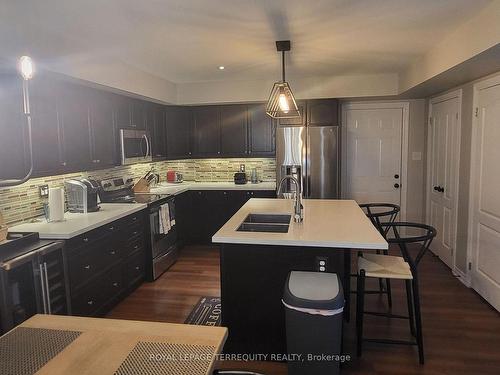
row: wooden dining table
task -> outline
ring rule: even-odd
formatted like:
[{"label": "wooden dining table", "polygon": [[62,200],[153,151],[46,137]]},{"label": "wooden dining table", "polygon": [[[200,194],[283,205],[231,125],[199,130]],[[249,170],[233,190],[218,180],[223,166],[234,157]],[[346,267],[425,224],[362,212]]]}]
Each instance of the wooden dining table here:
[{"label": "wooden dining table", "polygon": [[228,332],[226,328],[167,323],[48,315],[35,315],[4,335],[0,339],[0,373],[53,375],[82,374],[102,375],[111,374],[171,374],[210,375],[227,337]]}]

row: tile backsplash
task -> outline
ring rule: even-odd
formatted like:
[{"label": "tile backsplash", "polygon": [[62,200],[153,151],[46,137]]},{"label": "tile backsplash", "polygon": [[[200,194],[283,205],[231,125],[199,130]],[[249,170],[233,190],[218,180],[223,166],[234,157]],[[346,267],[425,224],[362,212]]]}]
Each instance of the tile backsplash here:
[{"label": "tile backsplash", "polygon": [[160,175],[162,181],[166,181],[166,170],[175,170],[183,174],[184,180],[200,182],[220,182],[233,181],[233,174],[239,170],[240,164],[245,164],[247,175],[256,167],[260,179],[264,181],[275,181],[276,177],[275,170],[275,159],[271,158],[248,159],[242,158],[232,158],[230,159],[194,159],[175,161],[168,161],[122,166],[102,170],[34,178],[21,185],[7,188],[0,188],[0,213],[3,217],[6,224],[10,226],[26,221],[43,214],[43,203],[47,200],[39,197],[38,186],[47,184],[51,187],[63,186],[65,180],[75,178],[90,178],[98,180],[119,176],[130,175],[137,179],[141,177],[151,168]]}]

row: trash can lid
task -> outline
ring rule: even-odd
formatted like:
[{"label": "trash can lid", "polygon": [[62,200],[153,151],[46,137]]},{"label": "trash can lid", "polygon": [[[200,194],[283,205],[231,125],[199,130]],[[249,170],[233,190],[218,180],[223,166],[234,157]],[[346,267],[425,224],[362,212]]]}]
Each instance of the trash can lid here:
[{"label": "trash can lid", "polygon": [[300,308],[324,310],[336,310],[344,307],[344,299],[342,287],[338,275],[334,273],[295,271],[289,273],[285,286],[283,300],[287,305]]}]

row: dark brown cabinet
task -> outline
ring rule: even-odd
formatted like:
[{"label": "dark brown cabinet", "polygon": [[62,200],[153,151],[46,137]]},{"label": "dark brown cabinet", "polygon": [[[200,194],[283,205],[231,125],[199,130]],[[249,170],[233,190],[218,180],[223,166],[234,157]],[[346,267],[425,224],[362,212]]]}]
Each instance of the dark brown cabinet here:
[{"label": "dark brown cabinet", "polygon": [[95,168],[103,168],[113,166],[116,162],[116,142],[114,141],[117,137],[113,123],[113,108],[110,94],[96,90],[92,90],[90,100],[90,118],[91,140],[91,162]]},{"label": "dark brown cabinet", "polygon": [[275,152],[275,133],[276,121],[266,114],[264,104],[257,104],[255,105],[250,105],[248,110],[249,128],[249,136],[250,140],[247,154],[250,156],[263,156],[265,157],[274,156]]},{"label": "dark brown cabinet", "polygon": [[91,151],[91,133],[89,121],[90,112],[89,103],[90,89],[70,84],[63,84],[61,88],[61,94],[60,119],[62,138],[62,171],[70,171],[85,170],[93,167]]},{"label": "dark brown cabinet", "polygon": [[193,108],[193,126],[194,148],[195,157],[215,157],[220,156],[221,152],[220,143],[220,138],[221,134],[220,129],[220,106],[202,106]]},{"label": "dark brown cabinet", "polygon": [[280,125],[293,126],[305,126],[306,122],[307,113],[306,106],[306,101],[297,101],[297,106],[299,111],[301,115],[300,117],[287,118],[279,119],[279,123]]},{"label": "dark brown cabinet", "polygon": [[90,316],[103,315],[113,306],[139,285],[145,279],[145,242],[143,229],[144,219],[144,212],[139,212],[86,233],[67,241],[65,246],[68,262],[68,271],[73,315]]},{"label": "dark brown cabinet", "polygon": [[144,101],[137,99],[130,99],[130,117],[131,121],[129,126],[136,129],[146,129],[146,115],[148,103]]},{"label": "dark brown cabinet", "polygon": [[154,104],[149,104],[146,114],[146,127],[149,131],[151,136],[152,142],[152,155],[154,160],[163,160],[167,157],[166,146],[166,118],[165,107],[160,105]]},{"label": "dark brown cabinet", "polygon": [[52,80],[42,77],[36,77],[33,81],[31,87],[31,101],[33,150],[34,175],[49,175],[57,172],[61,167],[61,163],[63,162],[61,145],[62,145],[61,139],[62,135],[59,118],[59,105],[58,101],[60,96],[57,94],[60,87],[57,83]]},{"label": "dark brown cabinet", "polygon": [[223,156],[236,156],[236,157],[248,154],[248,118],[247,105],[226,105],[228,106],[220,106],[221,130],[220,151]]},{"label": "dark brown cabinet", "polygon": [[168,159],[183,159],[190,158],[192,154],[191,145],[192,124],[191,111],[189,107],[171,106],[166,107],[166,150]]},{"label": "dark brown cabinet", "polygon": [[314,126],[337,125],[339,121],[338,116],[338,106],[339,108],[338,100],[334,99],[319,99],[317,100],[311,100],[307,101],[307,122],[309,126]]},{"label": "dark brown cabinet", "polygon": [[22,81],[18,74],[13,73],[12,75],[1,75],[0,80],[0,179],[18,179],[24,177],[28,168],[28,158],[26,146],[27,146],[27,123],[23,111]]}]

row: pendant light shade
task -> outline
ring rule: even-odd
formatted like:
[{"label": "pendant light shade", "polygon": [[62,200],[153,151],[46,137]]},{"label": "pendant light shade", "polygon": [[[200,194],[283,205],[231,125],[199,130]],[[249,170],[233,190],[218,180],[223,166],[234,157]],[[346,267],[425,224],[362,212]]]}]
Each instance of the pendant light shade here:
[{"label": "pendant light shade", "polygon": [[274,83],[268,101],[266,109],[266,113],[273,118],[287,118],[300,117],[301,115],[299,111],[292,91],[289,84],[285,79],[285,52],[290,50],[290,41],[276,41],[277,50],[282,53],[282,80]]}]

